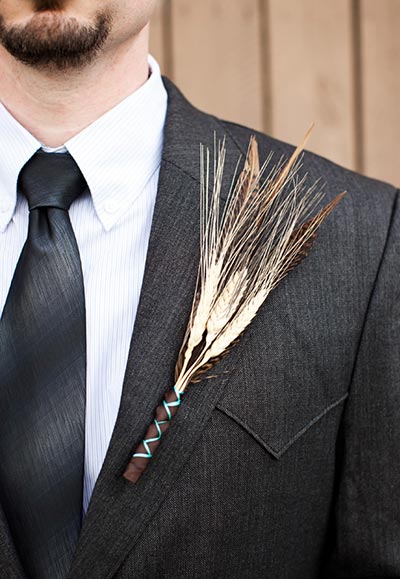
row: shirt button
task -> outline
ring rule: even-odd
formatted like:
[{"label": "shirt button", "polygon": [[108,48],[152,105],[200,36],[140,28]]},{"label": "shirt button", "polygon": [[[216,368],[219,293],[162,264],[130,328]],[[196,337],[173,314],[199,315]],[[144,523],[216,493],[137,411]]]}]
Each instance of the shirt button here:
[{"label": "shirt button", "polygon": [[0,212],[5,213],[11,209],[11,206],[12,204],[10,200],[1,200],[0,203]]},{"label": "shirt button", "polygon": [[105,202],[104,207],[105,212],[111,214],[116,212],[118,208],[116,202],[112,200],[109,200]]}]

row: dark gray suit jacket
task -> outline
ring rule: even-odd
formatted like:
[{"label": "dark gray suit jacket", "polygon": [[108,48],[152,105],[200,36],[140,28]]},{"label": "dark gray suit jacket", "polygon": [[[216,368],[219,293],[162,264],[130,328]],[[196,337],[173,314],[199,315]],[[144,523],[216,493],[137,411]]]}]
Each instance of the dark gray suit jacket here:
[{"label": "dark gray suit jacket", "polygon": [[[165,79],[169,100],[160,181],[139,308],[130,351],[119,414],[105,461],[92,496],[69,579],[225,579],[307,579],[337,577],[400,577],[400,219],[396,188],[356,174],[308,152],[303,161],[311,183],[321,176],[326,183],[326,202],[343,190],[349,191],[325,222],[310,255],[273,291],[236,348],[221,363],[217,377],[190,387],[148,470],[135,486],[121,477],[131,454],[144,433],[164,392],[173,386],[173,370],[191,306],[198,264],[199,182],[199,142],[212,146],[214,134],[227,137],[226,184],[231,179],[238,156],[245,153],[251,130],[205,114],[192,107],[171,82]],[[4,517],[0,518],[0,577],[10,579],[23,577]],[[288,144],[257,134],[262,160],[273,150],[276,161],[293,150]]]}]

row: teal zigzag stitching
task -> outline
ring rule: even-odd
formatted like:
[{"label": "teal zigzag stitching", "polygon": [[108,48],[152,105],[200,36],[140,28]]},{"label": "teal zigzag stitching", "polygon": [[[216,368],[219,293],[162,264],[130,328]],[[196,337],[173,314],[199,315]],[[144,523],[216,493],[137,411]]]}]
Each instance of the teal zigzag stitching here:
[{"label": "teal zigzag stitching", "polygon": [[149,443],[154,441],[158,441],[162,436],[162,432],[159,425],[166,423],[172,419],[172,415],[170,411],[169,407],[179,406],[181,403],[181,397],[185,392],[179,392],[174,385],[174,391],[177,397],[177,400],[172,402],[167,403],[166,400],[163,400],[163,405],[167,413],[168,418],[167,420],[159,421],[156,419],[154,419],[154,423],[157,429],[158,436],[154,438],[145,439],[142,441],[147,453],[134,453],[131,457],[140,457],[151,458],[153,456],[149,447]]}]

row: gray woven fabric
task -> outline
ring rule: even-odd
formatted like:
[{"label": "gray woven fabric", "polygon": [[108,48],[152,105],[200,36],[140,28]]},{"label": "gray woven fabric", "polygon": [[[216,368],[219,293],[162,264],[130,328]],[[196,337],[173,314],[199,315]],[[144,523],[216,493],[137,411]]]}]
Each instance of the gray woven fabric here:
[{"label": "gray woven fabric", "polygon": [[[122,477],[126,464],[143,435],[164,392],[173,386],[173,370],[185,329],[195,285],[199,253],[199,142],[212,147],[214,136],[227,138],[226,185],[230,182],[239,154],[245,154],[252,130],[205,115],[191,106],[168,79],[163,79],[170,94],[162,165],[144,278],[117,421],[109,447],[84,523],[69,579],[226,579],[299,579],[371,577],[400,577],[400,385],[400,218],[395,187],[358,175],[311,153],[305,154],[303,168],[311,183],[321,176],[326,183],[324,204],[344,189],[348,192],[323,225],[310,255],[269,297],[241,341],[221,363],[217,377],[190,387],[150,467],[135,486]],[[0,560],[9,577],[21,578],[6,529],[0,531]],[[257,133],[262,160],[272,151],[276,160],[293,152],[291,146]]]},{"label": "gray woven fabric", "polygon": [[83,484],[86,355],[85,305],[79,252],[68,214],[69,205],[87,188],[85,179],[70,154],[48,154],[39,150],[21,170],[18,182],[19,191],[28,198],[30,211],[28,236],[15,271],[0,324],[0,498],[22,565],[32,579],[64,579],[69,569],[81,527]]}]

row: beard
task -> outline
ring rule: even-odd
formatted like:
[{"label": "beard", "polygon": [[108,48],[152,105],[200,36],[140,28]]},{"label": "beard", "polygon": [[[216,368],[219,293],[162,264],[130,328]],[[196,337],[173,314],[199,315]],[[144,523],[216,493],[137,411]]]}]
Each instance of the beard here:
[{"label": "beard", "polygon": [[25,24],[6,25],[4,19],[0,14],[0,43],[13,57],[26,65],[37,68],[64,71],[70,69],[81,69],[90,64],[103,46],[109,35],[112,25],[112,19],[110,13],[106,11],[97,14],[93,24],[80,22],[77,18],[71,17],[60,12],[65,2],[64,0],[36,0],[35,5],[35,15]]}]

